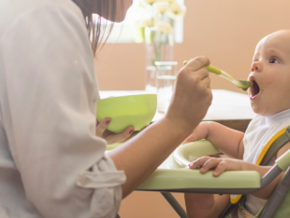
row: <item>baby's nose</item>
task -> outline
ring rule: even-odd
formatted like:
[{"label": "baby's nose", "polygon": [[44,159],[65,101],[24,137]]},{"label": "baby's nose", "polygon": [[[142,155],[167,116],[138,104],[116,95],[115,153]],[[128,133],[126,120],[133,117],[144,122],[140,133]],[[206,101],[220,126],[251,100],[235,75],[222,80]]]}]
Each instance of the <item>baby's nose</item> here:
[{"label": "baby's nose", "polygon": [[254,61],[252,64],[251,68],[252,72],[255,71],[259,72],[260,71],[262,70],[262,64],[258,61]]}]

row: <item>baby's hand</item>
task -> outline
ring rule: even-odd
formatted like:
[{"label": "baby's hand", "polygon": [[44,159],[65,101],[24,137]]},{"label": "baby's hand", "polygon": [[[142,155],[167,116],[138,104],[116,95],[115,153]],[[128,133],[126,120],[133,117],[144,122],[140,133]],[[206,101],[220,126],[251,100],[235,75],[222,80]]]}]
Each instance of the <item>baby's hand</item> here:
[{"label": "baby's hand", "polygon": [[213,176],[217,177],[222,173],[225,171],[236,171],[243,170],[243,166],[242,168],[244,162],[240,160],[227,158],[214,158],[207,156],[196,159],[196,160],[193,161],[188,165],[190,169],[200,169],[200,172],[203,174],[207,172],[212,169],[214,170],[213,175]]},{"label": "baby's hand", "polygon": [[183,143],[185,144],[186,143],[197,141],[201,139],[206,139],[208,135],[209,131],[209,128],[210,122],[201,122],[194,130],[185,140]]}]

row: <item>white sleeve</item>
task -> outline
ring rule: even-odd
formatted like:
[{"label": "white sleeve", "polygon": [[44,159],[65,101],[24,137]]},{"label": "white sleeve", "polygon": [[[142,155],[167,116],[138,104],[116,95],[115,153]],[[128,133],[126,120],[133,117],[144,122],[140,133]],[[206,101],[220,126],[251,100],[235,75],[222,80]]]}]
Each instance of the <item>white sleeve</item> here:
[{"label": "white sleeve", "polygon": [[95,78],[93,57],[82,15],[77,8],[66,8],[55,5],[49,5],[30,12],[16,20],[5,33],[0,42],[3,57],[6,91],[6,107],[4,125],[13,158],[21,177],[27,198],[31,201],[43,216],[47,218],[69,218],[106,217],[115,218],[122,198],[121,184],[125,182],[126,178],[123,171],[117,171],[112,160],[105,156],[106,141],[95,136],[96,119],[95,114],[95,103],[98,98],[98,92]]}]

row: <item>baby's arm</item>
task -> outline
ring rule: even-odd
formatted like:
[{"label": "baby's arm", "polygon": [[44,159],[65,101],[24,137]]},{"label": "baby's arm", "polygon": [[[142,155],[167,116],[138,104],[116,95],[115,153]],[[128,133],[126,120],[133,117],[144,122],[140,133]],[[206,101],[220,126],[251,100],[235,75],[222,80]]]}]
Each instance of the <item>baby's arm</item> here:
[{"label": "baby's arm", "polygon": [[[212,158],[207,156],[207,157],[198,158],[198,159],[190,163],[189,166],[192,169],[196,169],[200,168],[200,173],[205,173],[210,170],[214,169],[213,175],[215,176],[219,176],[222,172],[227,171],[234,171],[238,170],[238,171],[242,170],[243,171],[255,171],[259,172],[260,176],[263,177],[271,168],[271,166],[261,166],[257,165],[247,162],[241,160],[225,158]],[[255,196],[259,198],[266,199],[268,199],[274,190],[281,179],[284,173],[282,172],[279,176],[274,179],[269,185],[262,189],[252,194]],[[288,142],[279,150],[277,154],[277,158],[278,158],[282,155],[288,150],[290,149],[290,142]]]},{"label": "baby's arm", "polygon": [[243,141],[244,133],[227,127],[215,122],[201,122],[196,128],[193,132],[185,141],[185,143],[196,141],[202,139],[206,139],[213,143],[219,150],[228,156],[235,158],[242,159],[244,151]]}]

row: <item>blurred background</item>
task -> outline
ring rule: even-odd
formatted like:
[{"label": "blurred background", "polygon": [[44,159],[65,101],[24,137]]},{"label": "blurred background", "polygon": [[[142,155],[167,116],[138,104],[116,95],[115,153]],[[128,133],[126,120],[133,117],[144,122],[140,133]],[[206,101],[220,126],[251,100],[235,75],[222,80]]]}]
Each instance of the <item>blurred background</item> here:
[{"label": "blurred background", "polygon": [[[290,29],[290,1],[288,0],[220,0],[184,0],[183,3],[187,9],[186,14],[181,22],[182,26],[178,31],[182,31],[180,43],[174,43],[174,61],[178,62],[178,69],[182,68],[182,62],[199,55],[204,55],[210,58],[212,65],[218,67],[228,73],[237,79],[247,79],[249,73],[251,68],[251,62],[255,47],[259,40],[268,34],[281,29]],[[112,40],[99,51],[95,59],[96,73],[100,90],[145,90],[145,62],[146,56],[145,43],[137,43],[130,39],[117,42]],[[135,192],[124,200],[121,205],[120,216],[124,218],[162,217],[171,218],[178,217],[165,200],[160,193],[151,193]],[[212,89],[224,89],[241,93],[246,93],[237,88],[231,83],[217,76],[211,74]],[[134,39],[136,32],[124,29],[119,35],[120,40],[123,34],[131,36]],[[174,194],[183,206],[183,194]]]},{"label": "blurred background", "polygon": [[[174,60],[178,62],[178,69],[182,67],[183,61],[199,55],[204,55],[210,58],[211,64],[222,69],[237,79],[246,79],[250,71],[252,56],[256,45],[261,38],[272,32],[277,30],[290,28],[290,1],[286,0],[256,0],[252,1],[212,0],[184,0],[187,11],[183,21],[183,43],[174,43]],[[135,43],[134,41],[125,43],[119,42],[107,43],[97,54],[95,60],[96,72],[100,90],[143,90],[145,87],[145,43]],[[238,89],[232,84],[214,75],[211,75],[212,89],[225,89],[243,93],[243,91]],[[125,34],[134,35],[134,31],[130,33],[123,28],[121,35]]]}]

